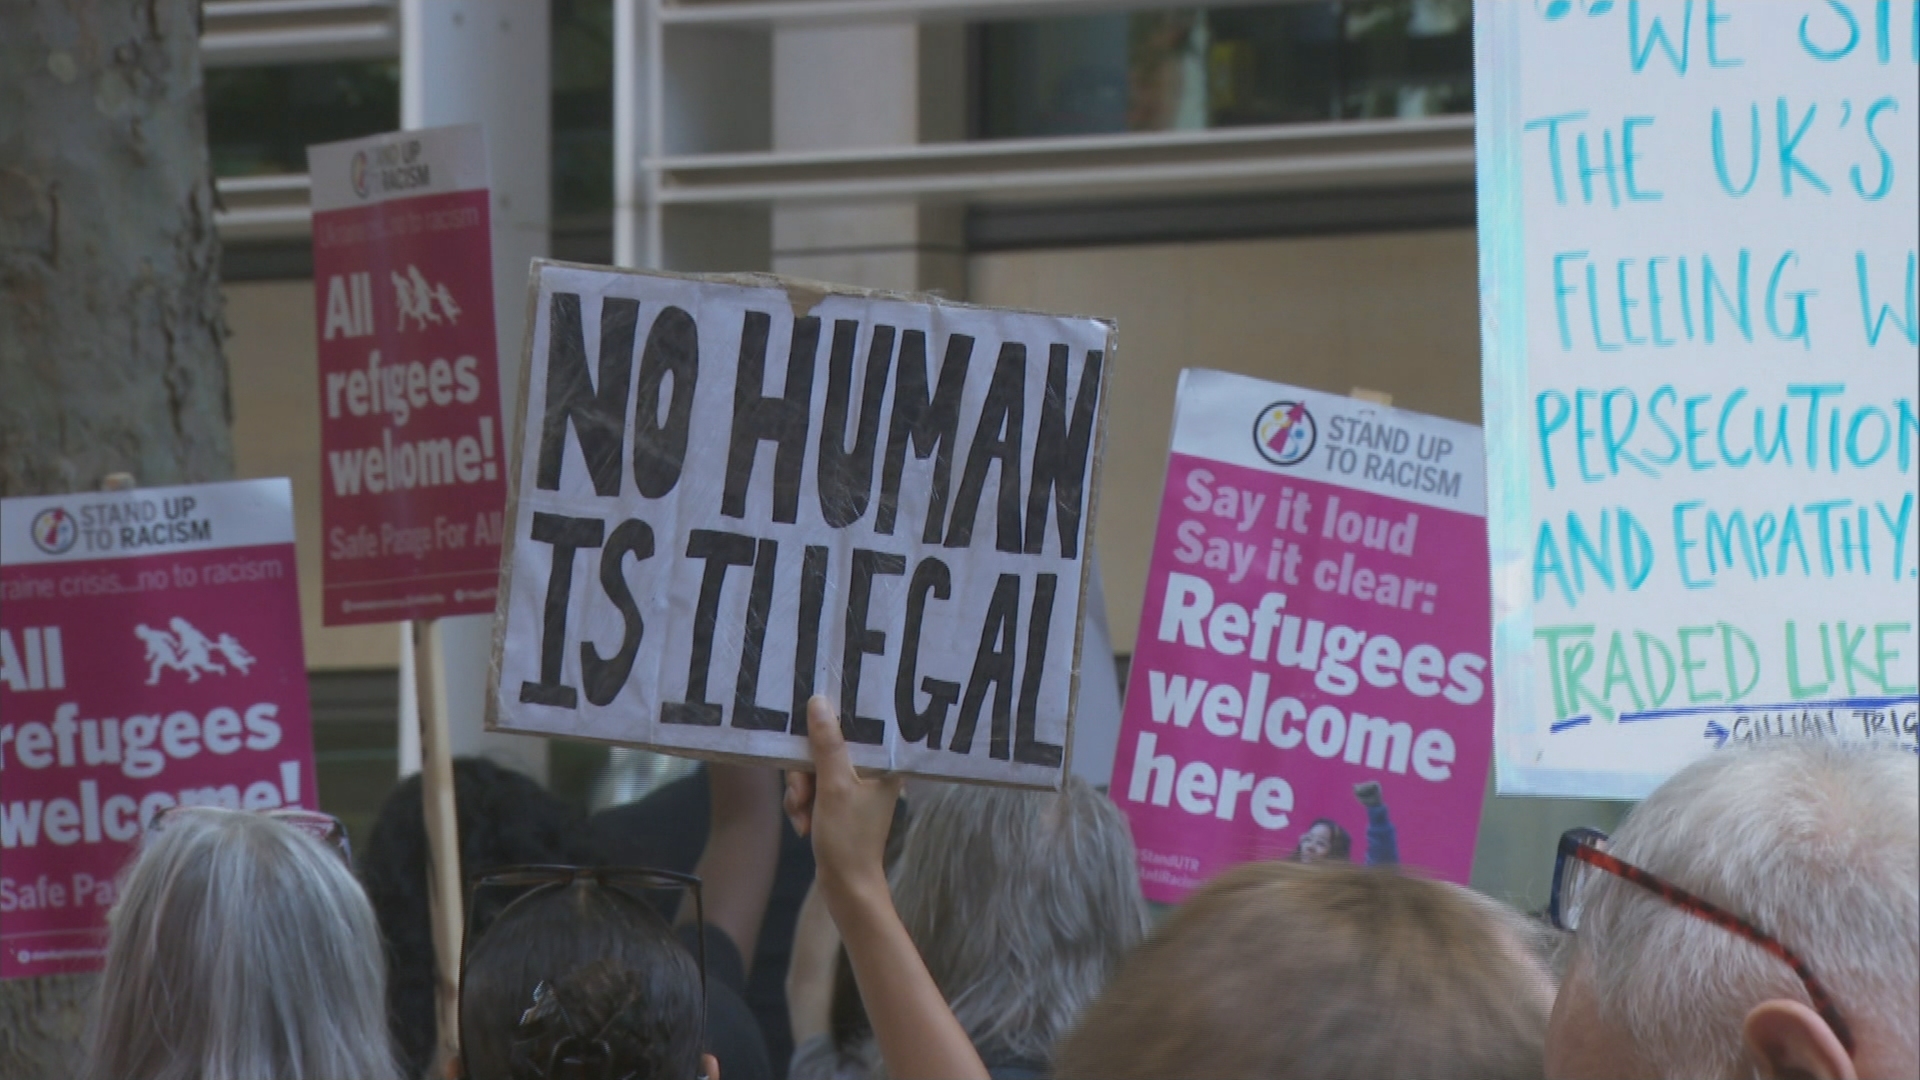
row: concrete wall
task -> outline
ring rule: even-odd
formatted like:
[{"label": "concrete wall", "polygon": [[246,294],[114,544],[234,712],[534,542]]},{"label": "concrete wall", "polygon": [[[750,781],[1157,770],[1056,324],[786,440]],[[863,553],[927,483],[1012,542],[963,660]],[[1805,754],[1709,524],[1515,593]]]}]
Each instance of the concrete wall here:
[{"label": "concrete wall", "polygon": [[1478,424],[1480,420],[1477,253],[1471,229],[1316,238],[1045,250],[972,257],[968,297],[975,303],[1109,317],[1119,324],[1096,535],[1116,650],[1132,652],[1163,478],[1178,373],[1185,367],[1215,368],[1341,394],[1359,387],[1390,393],[1398,406]]}]

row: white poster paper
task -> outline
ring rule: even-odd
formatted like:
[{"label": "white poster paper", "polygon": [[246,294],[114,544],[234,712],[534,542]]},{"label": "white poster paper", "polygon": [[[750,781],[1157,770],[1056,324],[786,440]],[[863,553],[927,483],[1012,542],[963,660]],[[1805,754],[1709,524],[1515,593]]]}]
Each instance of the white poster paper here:
[{"label": "white poster paper", "polygon": [[1639,798],[1688,761],[1723,747],[1782,737],[1867,738],[1915,747],[1920,677],[1920,517],[1915,507],[1920,326],[1916,318],[1918,4],[1862,0],[1535,0],[1476,4],[1478,152],[1491,552],[1496,613],[1497,777],[1500,792]]},{"label": "white poster paper", "polygon": [[536,262],[518,464],[496,626],[493,726],[503,730],[604,740],[699,756],[804,764],[805,701],[816,692],[837,703],[857,766],[1056,789],[1067,769],[1112,325],[1098,320],[1029,314],[767,278],[695,278]]}]

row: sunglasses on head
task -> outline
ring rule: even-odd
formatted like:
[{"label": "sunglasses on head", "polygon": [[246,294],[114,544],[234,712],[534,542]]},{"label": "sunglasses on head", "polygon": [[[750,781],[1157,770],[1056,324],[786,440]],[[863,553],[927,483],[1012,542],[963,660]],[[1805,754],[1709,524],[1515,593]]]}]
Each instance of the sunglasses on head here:
[{"label": "sunglasses on head", "polygon": [[348,831],[339,819],[320,811],[297,808],[248,811],[216,806],[192,805],[176,805],[160,809],[147,824],[147,835],[156,835],[165,831],[169,823],[189,813],[221,813],[250,814],[265,817],[289,826],[312,837],[332,849],[351,870],[353,863]]},{"label": "sunglasses on head", "polygon": [[[470,880],[466,924],[461,948],[460,997],[463,1001],[467,959],[476,944],[499,919],[535,898],[585,882],[654,912],[658,911],[649,894],[690,895],[694,905],[696,950],[700,981],[700,1033],[698,1043],[704,1050],[707,1006],[707,966],[704,911],[699,876],[641,867],[588,867],[548,864],[504,866],[478,874]],[[605,1076],[610,1080],[621,1080],[605,1071],[612,1067],[610,1047],[598,1033],[578,1033],[557,1040],[544,1065],[546,1076]],[[544,978],[535,988],[532,1003],[520,1016],[520,1029],[544,1023],[572,1022],[558,996]],[[468,1046],[464,1029],[464,1010],[460,1010],[460,1046]],[[482,900],[506,898],[498,908]]]}]

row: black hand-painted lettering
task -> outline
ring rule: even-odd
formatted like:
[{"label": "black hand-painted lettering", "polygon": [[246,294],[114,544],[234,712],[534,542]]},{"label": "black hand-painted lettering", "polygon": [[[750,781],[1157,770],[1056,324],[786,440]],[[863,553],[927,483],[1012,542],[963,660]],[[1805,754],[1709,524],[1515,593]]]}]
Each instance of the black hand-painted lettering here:
[{"label": "black hand-painted lettering", "polygon": [[776,443],[773,492],[773,521],[792,524],[796,520],[810,418],[812,384],[817,357],[820,322],[816,317],[797,318],[794,323],[783,396],[763,397],[765,363],[771,316],[752,311],[745,313],[737,372],[729,452],[721,509],[724,516],[743,518],[758,449],[763,440]]},{"label": "black hand-painted lettering", "polygon": [[1062,343],[1051,346],[1047,380],[1031,472],[1026,521],[1025,552],[1033,556],[1042,552],[1050,495],[1056,515],[1062,558],[1076,559],[1086,475],[1098,400],[1103,351],[1089,349],[1073,403],[1071,423],[1067,419],[1067,372],[1070,349]]},{"label": "black hand-painted lettering", "polygon": [[886,646],[886,632],[868,627],[873,578],[877,575],[899,576],[905,573],[906,561],[903,555],[860,549],[852,551],[851,575],[847,596],[841,690],[841,721],[847,741],[878,745],[884,741],[885,720],[859,715],[858,706],[863,660],[866,655],[883,656]]},{"label": "black hand-painted lettering", "polygon": [[969,451],[944,545],[952,549],[971,546],[972,533],[989,466],[999,464],[996,549],[1014,554],[1022,551],[1021,449],[1024,419],[1026,355],[1024,344],[1009,341],[1003,344]]},{"label": "black hand-painted lettering", "polygon": [[600,355],[598,385],[589,376],[586,360],[580,295],[557,292],[551,296],[544,414],[536,479],[538,489],[558,490],[568,425],[572,424],[597,495],[607,497],[619,494],[624,425],[623,414],[630,387],[638,301],[614,297],[603,298],[600,316]]},{"label": "black hand-painted lettering", "polygon": [[806,707],[815,689],[818,660],[819,634],[828,580],[830,549],[822,545],[809,545],[804,549],[793,675],[793,695],[788,729],[791,734],[807,735]]},{"label": "black hand-painted lettering", "polygon": [[[656,317],[643,350],[633,417],[633,459],[636,487],[645,498],[661,498],[673,490],[681,474],[687,449],[699,366],[697,328],[693,317],[681,308],[668,306]],[[666,419],[660,420],[662,382],[672,379]]]},{"label": "black hand-painted lettering", "polygon": [[1016,726],[1014,761],[1059,768],[1063,760],[1063,746],[1040,741],[1037,736],[1037,705],[1045,670],[1052,612],[1058,581],[1057,573],[1037,574],[1035,594],[1028,625],[1027,652]]},{"label": "black hand-painted lettering", "polygon": [[1017,636],[1019,609],[1020,577],[1014,574],[1001,574],[991,597],[952,743],[947,747],[952,752],[969,753],[982,706],[989,691],[993,694],[989,755],[1005,761],[1010,757],[1012,704],[1015,695]]},{"label": "black hand-painted lettering", "polygon": [[720,725],[723,710],[721,704],[706,701],[719,606],[728,570],[737,566],[751,565],[755,555],[755,542],[751,536],[715,530],[691,530],[686,556],[705,561],[699,596],[696,604],[685,701],[662,703],[661,723],[715,726]]},{"label": "black hand-painted lettering", "polygon": [[644,622],[624,574],[624,557],[631,553],[637,561],[645,561],[654,553],[654,534],[647,524],[636,519],[627,519],[617,526],[607,540],[601,554],[600,578],[603,589],[623,617],[623,633],[619,648],[610,660],[602,658],[593,642],[583,641],[580,646],[583,691],[590,703],[604,707],[617,696],[631,671],[644,634]]},{"label": "black hand-painted lettering", "polygon": [[853,450],[845,447],[845,429],[850,408],[854,345],[860,324],[853,320],[837,320],[831,349],[829,386],[819,443],[818,494],[824,520],[831,528],[842,528],[857,521],[865,514],[872,493],[874,460],[883,400],[891,367],[895,327],[880,325],[874,326],[862,389],[862,399]]},{"label": "black hand-painted lettering", "polygon": [[773,599],[779,542],[771,539],[760,539],[754,559],[754,573],[748,601],[731,725],[741,729],[785,731],[789,720],[787,710],[766,708],[756,705],[768,619]]},{"label": "black hand-painted lettering", "polygon": [[523,682],[518,696],[521,702],[572,709],[577,706],[577,689],[562,683],[562,667],[565,650],[575,554],[580,547],[599,547],[603,541],[605,524],[602,520],[536,512],[533,516],[530,532],[530,540],[551,545],[553,552],[545,601],[541,643],[540,682]]},{"label": "black hand-painted lettering", "polygon": [[946,563],[929,556],[918,563],[908,586],[906,615],[901,644],[901,654],[895,685],[895,710],[901,738],[906,743],[926,742],[928,748],[938,748],[948,713],[960,696],[960,684],[927,677],[920,681],[921,688],[930,696],[926,710],[918,709],[914,686],[918,676],[917,663],[928,594],[940,600],[948,600],[951,590],[951,575]]},{"label": "black hand-painted lettering", "polygon": [[954,334],[949,337],[936,388],[929,396],[926,337],[923,331],[911,330],[902,333],[897,362],[896,389],[874,529],[882,536],[894,533],[905,454],[910,440],[916,458],[934,457],[927,516],[922,535],[924,544],[939,544],[944,528],[955,444],[958,436],[959,415],[974,343],[972,336]]}]

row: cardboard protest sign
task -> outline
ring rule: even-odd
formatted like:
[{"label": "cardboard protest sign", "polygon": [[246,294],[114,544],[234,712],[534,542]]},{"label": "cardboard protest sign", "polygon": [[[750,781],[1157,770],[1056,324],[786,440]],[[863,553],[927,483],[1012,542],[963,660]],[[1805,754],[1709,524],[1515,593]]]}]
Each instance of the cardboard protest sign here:
[{"label": "cardboard protest sign", "polygon": [[517,472],[497,622],[493,725],[506,730],[608,740],[696,755],[804,764],[805,702],[816,691],[837,702],[857,766],[1047,788],[1061,785],[1069,742],[1112,326],[1102,321],[1014,312],[766,278],[693,278],[536,262]]},{"label": "cardboard protest sign", "polygon": [[1482,448],[1478,429],[1456,422],[1221,372],[1188,369],[1181,376],[1170,458],[1110,793],[1131,821],[1146,896],[1170,904],[1230,865],[1251,860],[1322,854],[1377,864],[1407,862],[1462,883],[1470,873],[1491,743]]},{"label": "cardboard protest sign", "polygon": [[290,484],[279,479],[0,500],[0,822],[0,979],[96,969],[101,964],[115,879],[154,813],[177,804],[253,809],[316,805],[307,683],[298,606]]},{"label": "cardboard protest sign", "polygon": [[465,126],[396,133],[308,148],[313,197],[314,276],[322,440],[323,624],[334,625],[419,619],[492,611],[497,583],[506,477],[500,441],[498,376],[485,145],[479,126]]},{"label": "cardboard protest sign", "polygon": [[1640,798],[1683,764],[1715,749],[1775,738],[1868,738],[1913,748],[1920,719],[1920,514],[1916,514],[1916,379],[1920,364],[1916,250],[1920,35],[1913,4],[1794,0],[1755,4],[1654,0],[1476,4],[1478,152],[1491,546],[1496,607],[1497,779],[1500,792]]}]

